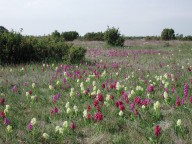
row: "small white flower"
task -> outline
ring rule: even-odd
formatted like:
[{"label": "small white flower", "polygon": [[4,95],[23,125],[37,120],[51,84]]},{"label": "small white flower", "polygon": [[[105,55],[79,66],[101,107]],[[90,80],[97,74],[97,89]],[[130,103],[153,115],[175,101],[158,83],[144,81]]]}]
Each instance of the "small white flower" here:
[{"label": "small white flower", "polygon": [[109,105],[110,104],[106,101],[104,101],[104,106],[105,104],[107,108]]},{"label": "small white flower", "polygon": [[106,72],[105,69],[101,75],[101,77],[105,77],[106,76]]},{"label": "small white flower", "polygon": [[111,95],[107,94],[106,99],[106,101],[109,101],[110,100],[110,96]]},{"label": "small white flower", "polygon": [[26,96],[28,97],[29,96],[29,92],[26,92]]},{"label": "small white flower", "polygon": [[117,82],[116,85],[116,89],[119,90],[121,89],[121,86],[119,82]]},{"label": "small white flower", "polygon": [[67,112],[66,110],[67,114],[71,113],[71,109],[69,108],[67,108]]},{"label": "small white flower", "polygon": [[70,95],[70,97],[73,97],[75,95],[74,90],[74,88],[71,88]]},{"label": "small white flower", "polygon": [[78,111],[78,109],[76,105],[73,107],[73,108],[76,114]]},{"label": "small white flower", "polygon": [[68,123],[69,122],[65,121],[64,120],[63,127],[67,128],[68,127]]},{"label": "small white flower", "polygon": [[81,88],[82,93],[83,92],[84,92],[85,89],[83,85]]},{"label": "small white flower", "polygon": [[35,88],[35,83],[32,83],[32,88]]},{"label": "small white flower", "polygon": [[165,90],[164,95],[165,100],[169,99],[168,98],[168,94]]},{"label": "small white flower", "polygon": [[90,78],[88,77],[86,80],[86,82],[90,82]]},{"label": "small white flower", "polygon": [[65,108],[69,108],[70,107],[70,103],[68,101],[65,106]]},{"label": "small white flower", "polygon": [[12,126],[8,125],[7,128],[8,133],[11,133],[13,131]]},{"label": "small white flower", "polygon": [[80,84],[80,87],[84,87],[84,83],[82,81]]},{"label": "small white flower", "polygon": [[49,85],[49,89],[52,90],[53,88],[53,86],[51,85]]},{"label": "small white flower", "polygon": [[180,120],[182,119],[178,119],[177,122],[177,126],[181,126],[182,121]]},{"label": "small white flower", "polygon": [[8,109],[4,109],[4,111],[5,115],[9,113],[9,110]]},{"label": "small white flower", "polygon": [[95,85],[93,88],[93,91],[96,91],[97,87]]},{"label": "small white flower", "polygon": [[135,94],[134,90],[131,90],[131,95],[134,95]]},{"label": "small white flower", "polygon": [[165,82],[165,86],[163,87],[167,88],[169,84],[169,82]]},{"label": "small white flower", "polygon": [[101,93],[101,92],[98,88],[97,93],[97,94]]},{"label": "small white flower", "polygon": [[36,123],[36,118],[32,118],[31,123],[33,125],[37,124]]},{"label": "small white flower", "polygon": [[168,73],[164,74],[164,78],[167,79],[168,78],[168,74],[166,74]]},{"label": "small white flower", "polygon": [[119,116],[123,116],[123,111],[122,110],[119,112]]},{"label": "small white flower", "polygon": [[86,109],[83,111],[83,117],[86,118],[87,118],[88,113]]},{"label": "small white flower", "polygon": [[64,129],[60,127],[58,131],[59,131],[59,134],[63,134],[64,133]]},{"label": "small white flower", "polygon": [[10,105],[6,105],[5,109],[9,110],[10,109]]},{"label": "small white flower", "polygon": [[58,132],[60,127],[58,126],[55,127],[55,132]]},{"label": "small white flower", "polygon": [[20,71],[24,71],[24,70],[23,66]]},{"label": "small white flower", "polygon": [[49,139],[49,135],[47,133],[43,133],[43,138],[48,139]]},{"label": "small white flower", "polygon": [[62,74],[65,76],[68,74],[65,72]]},{"label": "small white flower", "polygon": [[59,85],[60,83],[59,79],[58,81],[57,79],[56,85]]},{"label": "small white flower", "polygon": [[160,105],[159,101],[156,101],[154,104],[154,110],[155,110],[159,109]]},{"label": "small white flower", "polygon": [[90,94],[92,95],[96,95],[96,91],[94,91]]}]

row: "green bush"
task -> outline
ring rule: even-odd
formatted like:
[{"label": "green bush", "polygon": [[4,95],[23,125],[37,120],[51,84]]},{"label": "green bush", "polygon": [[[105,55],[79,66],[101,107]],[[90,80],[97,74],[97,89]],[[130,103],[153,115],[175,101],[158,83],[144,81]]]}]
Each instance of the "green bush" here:
[{"label": "green bush", "polygon": [[61,34],[56,30],[55,31],[51,33],[51,35],[52,37],[57,39],[60,38]]},{"label": "green bush", "polygon": [[69,51],[69,62],[72,63],[77,63],[82,62],[83,59],[84,61],[86,51],[87,50],[81,47],[74,47],[72,46]]},{"label": "green bush", "polygon": [[192,41],[192,36],[188,35],[190,36],[186,36],[182,38],[182,40],[187,41]]},{"label": "green bush", "polygon": [[61,33],[61,37],[64,38],[65,41],[72,41],[78,38],[79,36],[78,32],[74,31],[68,31],[70,32],[65,32]]},{"label": "green bush", "polygon": [[156,36],[147,36],[146,35],[145,40],[160,40],[160,37]]},{"label": "green bush", "polygon": [[163,29],[163,30],[161,34],[161,39],[164,40],[174,40],[175,38],[175,33],[173,29],[170,29],[167,28]]},{"label": "green bush", "polygon": [[[61,61],[70,62],[77,61],[72,58],[77,58],[78,60],[77,62],[84,59],[86,50],[83,48],[77,48],[70,44],[65,43],[62,39],[56,39],[51,36],[38,37],[28,36],[23,36],[19,33],[14,32],[10,32],[8,33],[4,33],[0,34],[0,64],[15,64],[33,62],[51,61],[49,60]],[[74,48],[76,53],[77,54],[73,54]],[[73,55],[71,56],[69,58],[69,55]]]},{"label": "green bush", "polygon": [[126,36],[125,39],[128,40],[140,40],[146,38],[143,36]]},{"label": "green bush", "polygon": [[104,35],[104,39],[109,45],[116,46],[123,46],[124,44],[125,39],[124,41],[124,39],[119,32],[119,29],[113,28],[115,27],[110,28],[108,27],[109,28],[105,31]]},{"label": "green bush", "polygon": [[0,34],[0,59],[1,63],[5,63],[9,64],[13,62],[15,63],[19,63],[25,61],[29,61],[33,59],[34,52],[34,48],[33,50],[32,47],[20,33],[12,32],[8,33],[4,33]]},{"label": "green bush", "polygon": [[87,33],[84,35],[84,39],[90,41],[104,41],[104,33],[102,32],[98,32],[94,33],[96,32],[90,32],[92,33]]},{"label": "green bush", "polygon": [[5,32],[9,32],[8,31],[5,27],[1,26],[0,27],[0,34]]}]

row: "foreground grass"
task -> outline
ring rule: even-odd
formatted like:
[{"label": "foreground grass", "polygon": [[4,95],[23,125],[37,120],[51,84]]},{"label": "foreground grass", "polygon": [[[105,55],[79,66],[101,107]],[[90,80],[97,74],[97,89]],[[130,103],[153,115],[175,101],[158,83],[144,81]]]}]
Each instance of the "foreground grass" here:
[{"label": "foreground grass", "polygon": [[[122,49],[117,48],[105,49],[100,44],[95,43],[94,47],[89,46],[86,58],[92,60],[92,64],[69,65],[61,64],[42,64],[22,65],[11,67],[1,67],[0,74],[0,98],[6,100],[0,104],[1,117],[0,124],[0,143],[190,143],[192,135],[192,71],[192,45],[188,44],[149,46],[143,46],[126,47]],[[36,121],[30,128],[29,124],[34,117]],[[161,127],[159,131],[153,131],[157,125]],[[11,126],[13,130],[7,129],[7,124]],[[181,125],[176,124],[179,119],[181,119]],[[158,101],[160,105],[153,105]],[[5,117],[1,114],[5,111]],[[42,133],[48,133],[47,137]],[[9,122],[5,122],[6,117]],[[153,87],[151,90],[149,86]]]}]

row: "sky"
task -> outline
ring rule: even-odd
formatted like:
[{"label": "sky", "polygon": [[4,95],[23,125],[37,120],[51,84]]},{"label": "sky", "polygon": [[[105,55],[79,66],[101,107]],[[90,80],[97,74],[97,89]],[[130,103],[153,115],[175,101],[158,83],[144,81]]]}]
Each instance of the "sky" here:
[{"label": "sky", "polygon": [[72,31],[77,31],[81,36],[88,32],[98,32],[107,30],[107,26],[118,28],[123,35],[128,36],[158,36],[164,28],[173,28],[176,34],[192,35],[192,0],[0,0],[0,26],[3,26],[9,30],[13,29],[15,31],[19,31],[22,27],[23,31],[22,34],[27,35],[46,35],[51,33],[55,30],[58,30],[59,32]]}]

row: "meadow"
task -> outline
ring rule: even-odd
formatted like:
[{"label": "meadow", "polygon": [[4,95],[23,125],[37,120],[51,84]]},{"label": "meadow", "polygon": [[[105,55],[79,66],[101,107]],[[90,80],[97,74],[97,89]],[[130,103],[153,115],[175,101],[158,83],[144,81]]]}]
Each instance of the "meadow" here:
[{"label": "meadow", "polygon": [[86,58],[86,62],[78,64],[70,65],[62,63],[35,63],[11,66],[0,66],[0,143],[15,144],[13,143],[29,144],[48,143],[52,144],[69,143],[87,143],[91,144],[102,143],[112,143],[116,144],[133,143],[145,144],[152,143],[191,143],[192,139],[192,42],[170,41],[139,41],[130,40],[126,41],[124,47],[112,47],[106,46],[104,42],[88,41],[80,41],[76,40],[72,42],[75,45],[87,48]]}]

